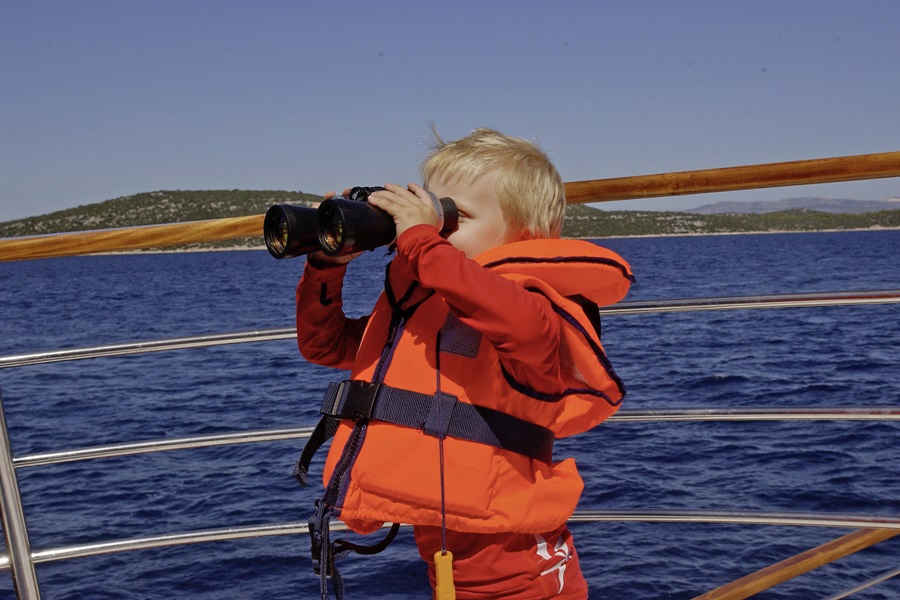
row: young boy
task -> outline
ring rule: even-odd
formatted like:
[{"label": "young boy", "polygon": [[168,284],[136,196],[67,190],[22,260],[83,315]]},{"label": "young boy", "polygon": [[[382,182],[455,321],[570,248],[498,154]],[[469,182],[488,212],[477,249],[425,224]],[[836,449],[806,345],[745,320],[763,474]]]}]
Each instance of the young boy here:
[{"label": "young boy", "polygon": [[[423,164],[424,186],[387,184],[367,200],[393,217],[397,228],[396,256],[387,266],[385,289],[370,316],[352,321],[342,312],[341,285],[349,258],[310,253],[297,293],[298,345],[303,356],[314,363],[351,370],[351,380],[328,388],[321,427],[335,436],[325,465],[325,494],[319,502],[314,535],[314,559],[328,563],[327,521],[333,514],[358,533],[371,533],[387,522],[413,524],[416,543],[435,587],[435,558],[442,566],[452,552],[452,572],[457,598],[587,598],[587,589],[567,525],[584,486],[572,459],[552,462],[552,440],[588,430],[616,411],[625,393],[600,344],[596,306],[615,303],[625,296],[633,277],[624,259],[589,242],[559,239],[565,210],[564,186],[551,161],[532,143],[482,128],[462,139],[439,144]],[[459,211],[458,229],[442,237],[430,194],[454,199]]]}]

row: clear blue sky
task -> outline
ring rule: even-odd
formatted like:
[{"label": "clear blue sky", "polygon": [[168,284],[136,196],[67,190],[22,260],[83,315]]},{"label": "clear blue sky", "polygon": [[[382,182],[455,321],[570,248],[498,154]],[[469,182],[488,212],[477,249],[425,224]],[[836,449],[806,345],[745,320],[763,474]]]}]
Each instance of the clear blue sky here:
[{"label": "clear blue sky", "polygon": [[[448,140],[483,125],[541,142],[567,181],[900,150],[900,4],[897,0],[795,1],[423,1],[390,0],[365,2],[102,0],[32,1],[0,0],[0,222],[145,191],[180,189],[283,189],[319,193],[350,185],[417,180],[417,167],[426,150],[431,121]],[[900,179],[615,203],[605,207],[680,209],[722,200],[748,201],[812,195],[836,198],[877,199],[900,196]]]}]

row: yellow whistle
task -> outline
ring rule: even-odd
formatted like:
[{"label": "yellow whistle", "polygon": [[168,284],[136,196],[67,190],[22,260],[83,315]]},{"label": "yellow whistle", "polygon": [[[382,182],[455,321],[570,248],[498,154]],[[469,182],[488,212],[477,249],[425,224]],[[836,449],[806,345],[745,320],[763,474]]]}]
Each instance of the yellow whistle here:
[{"label": "yellow whistle", "polygon": [[452,569],[452,562],[453,556],[451,552],[447,551],[437,551],[434,556],[436,572],[436,600],[455,600],[456,597]]}]

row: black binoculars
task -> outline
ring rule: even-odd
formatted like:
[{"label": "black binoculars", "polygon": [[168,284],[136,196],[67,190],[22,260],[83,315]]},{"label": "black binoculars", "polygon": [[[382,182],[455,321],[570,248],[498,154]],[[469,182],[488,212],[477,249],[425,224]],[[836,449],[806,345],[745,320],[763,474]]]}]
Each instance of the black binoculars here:
[{"label": "black binoculars", "polygon": [[[396,237],[395,223],[390,215],[367,202],[370,193],[385,188],[379,187],[353,187],[348,197],[336,196],[322,202],[318,208],[305,207],[283,204],[271,206],[264,218],[264,237],[268,251],[275,259],[290,258],[321,250],[330,256],[345,255],[364,250],[369,250],[392,243]],[[440,219],[439,228],[442,233],[455,231],[458,224],[458,213],[455,203],[449,198],[438,199],[432,195],[435,209]]]}]

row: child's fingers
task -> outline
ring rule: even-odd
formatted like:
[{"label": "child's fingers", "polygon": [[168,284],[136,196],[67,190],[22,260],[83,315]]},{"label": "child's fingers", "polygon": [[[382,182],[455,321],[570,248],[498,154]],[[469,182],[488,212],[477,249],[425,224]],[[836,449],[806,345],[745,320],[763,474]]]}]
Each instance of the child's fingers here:
[{"label": "child's fingers", "polygon": [[425,190],[425,188],[418,184],[412,182],[408,184],[408,189],[415,194],[415,196],[421,200],[425,204],[429,206],[433,206],[432,198],[428,191]]},{"label": "child's fingers", "polygon": [[422,203],[428,207],[433,209],[433,202],[430,194],[421,185],[411,182],[410,182],[407,189],[409,194],[410,193]]},{"label": "child's fingers", "polygon": [[[334,190],[330,190],[325,193],[323,197],[324,200],[327,200],[336,196],[337,195]],[[351,188],[345,188],[342,192],[341,196],[347,198],[351,192]]]},{"label": "child's fingers", "polygon": [[434,208],[431,196],[423,187],[417,184],[413,183],[408,184],[408,189],[395,184],[388,183],[384,185],[385,191],[374,192],[370,197],[370,201],[374,196],[376,199],[375,205],[384,210],[389,210],[379,204],[377,199],[382,198],[389,203],[384,206],[396,207],[401,210],[406,209],[428,213],[434,212]]},{"label": "child's fingers", "polygon": [[368,201],[372,204],[392,214],[396,211],[410,206],[413,201],[409,196],[413,196],[406,190],[394,184],[385,184],[385,190],[376,191],[369,195]]},{"label": "child's fingers", "polygon": [[404,204],[410,200],[410,193],[404,188],[395,184],[388,183],[384,186],[386,190],[374,192],[370,197],[382,198],[393,203]]},{"label": "child's fingers", "polygon": [[371,193],[368,197],[367,202],[386,211],[386,207],[394,205],[394,199],[392,194],[381,191]]},{"label": "child's fingers", "polygon": [[[385,190],[372,193],[369,197],[369,202],[392,216],[394,219],[398,235],[410,227],[420,224],[427,224],[436,225],[437,215],[428,195],[422,187],[411,184],[409,189],[390,183],[384,186]],[[411,189],[416,189],[414,193]]]}]

